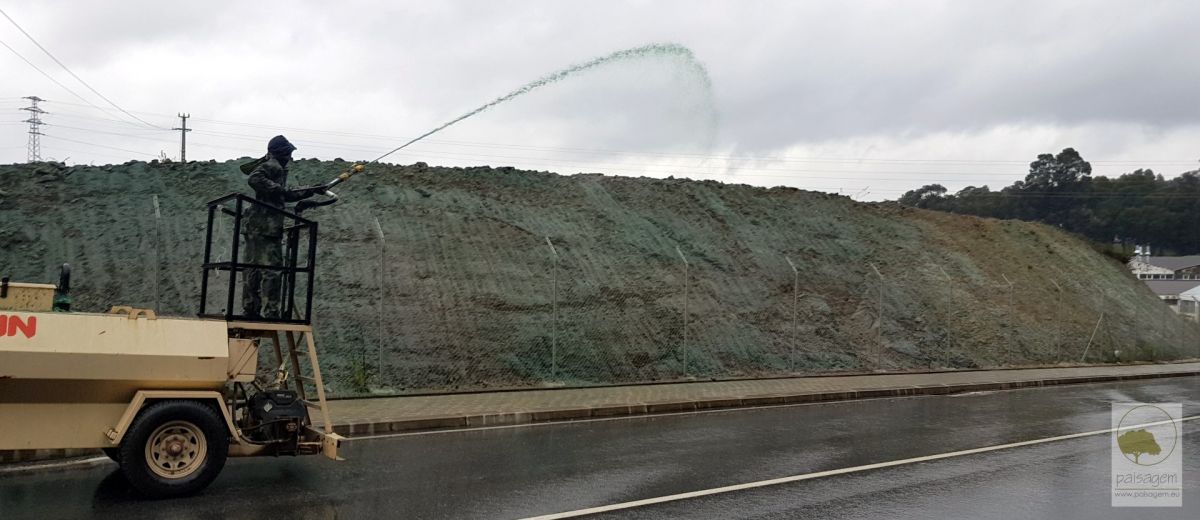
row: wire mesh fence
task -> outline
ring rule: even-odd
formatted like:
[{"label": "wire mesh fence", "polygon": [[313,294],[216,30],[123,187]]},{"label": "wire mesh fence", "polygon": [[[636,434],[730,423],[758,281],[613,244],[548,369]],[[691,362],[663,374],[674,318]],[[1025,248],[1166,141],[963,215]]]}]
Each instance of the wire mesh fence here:
[{"label": "wire mesh fence", "polygon": [[1117,294],[1084,278],[972,272],[949,263],[890,269],[886,258],[841,267],[857,276],[821,278],[812,267],[786,254],[758,253],[754,262],[731,265],[720,258],[722,250],[738,246],[663,243],[641,255],[613,259],[604,251],[595,251],[569,237],[513,232],[503,251],[495,250],[496,236],[483,238],[428,229],[398,230],[384,235],[372,222],[334,253],[326,252],[326,269],[348,269],[358,274],[339,287],[339,303],[318,300],[315,322],[328,357],[336,394],[407,393],[505,388],[573,386],[777,376],[820,373],[982,368],[1006,366],[1165,360],[1200,355],[1197,325],[1164,305],[1147,312],[1143,294]]},{"label": "wire mesh fence", "polygon": [[[713,229],[693,233],[681,210],[639,211],[639,218],[609,223],[605,214],[568,215],[553,213],[538,222],[499,203],[462,198],[448,189],[441,196],[461,210],[409,206],[406,220],[349,208],[322,216],[313,319],[325,372],[335,394],[410,393],[784,376],[819,373],[982,368],[1006,366],[1167,360],[1200,356],[1200,331],[1193,316],[1181,316],[1135,282],[1059,270],[1031,260],[1029,268],[986,271],[988,263],[907,250],[888,252],[830,218],[803,232],[780,227],[758,237],[725,231],[718,223],[729,216],[705,216]],[[79,236],[69,227],[47,226],[35,240],[46,245],[38,254],[71,262],[77,271],[79,309],[105,310],[111,302],[157,308],[162,315],[195,315],[205,223],[190,200],[162,197],[157,208],[148,196],[137,219],[115,210],[88,216],[104,224],[105,236]],[[379,200],[390,204],[389,192],[380,187]],[[121,255],[97,251],[107,246]]]}]

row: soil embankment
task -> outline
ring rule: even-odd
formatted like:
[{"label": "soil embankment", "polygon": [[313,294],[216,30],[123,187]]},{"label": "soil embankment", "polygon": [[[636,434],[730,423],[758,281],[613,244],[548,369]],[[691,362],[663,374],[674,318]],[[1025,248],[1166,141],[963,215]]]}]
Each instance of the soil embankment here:
[{"label": "soil embankment", "polygon": [[[335,391],[352,394],[365,374],[375,374],[382,327],[385,385],[399,391],[632,382],[697,377],[731,377],[888,368],[973,367],[1078,361],[1091,338],[1088,361],[1178,358],[1196,352],[1197,328],[1178,319],[1118,263],[1095,252],[1087,243],[1043,225],[950,215],[883,204],[863,204],[829,194],[685,180],[554,174],[501,168],[441,168],[376,165],[338,190],[345,202],[309,214],[321,223],[315,325]],[[117,304],[153,307],[157,255],[159,306],[164,314],[192,315],[197,309],[206,201],[232,191],[248,192],[243,176],[233,162],[180,165],[136,162],[110,166],[0,165],[0,271],[20,281],[54,282],[59,263],[72,263],[77,310],[98,312]],[[293,166],[293,185],[328,180],[348,163],[301,160]],[[383,325],[378,312],[380,249],[373,221],[377,217],[385,234]],[[878,320],[880,279],[871,264],[883,275],[882,320]],[[555,264],[547,237],[559,255],[556,292]],[[152,199],[158,197],[162,218],[156,223]]]}]

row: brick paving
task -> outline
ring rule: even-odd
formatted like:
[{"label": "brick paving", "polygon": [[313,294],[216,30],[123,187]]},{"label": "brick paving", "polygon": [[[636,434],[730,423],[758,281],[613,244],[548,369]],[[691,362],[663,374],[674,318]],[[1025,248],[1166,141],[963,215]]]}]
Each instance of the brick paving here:
[{"label": "brick paving", "polygon": [[355,436],[430,429],[498,425],[715,408],[916,395],[927,395],[1120,380],[1200,375],[1200,362],[1114,366],[1102,366],[826,376],[710,382],[692,382],[587,388],[543,389],[497,392],[336,400],[329,404],[336,431],[345,435]]}]

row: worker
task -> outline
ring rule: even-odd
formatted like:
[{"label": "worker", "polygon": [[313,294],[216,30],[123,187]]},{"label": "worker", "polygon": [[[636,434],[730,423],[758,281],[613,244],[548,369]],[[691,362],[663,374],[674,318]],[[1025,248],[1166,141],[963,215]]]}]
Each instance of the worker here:
[{"label": "worker", "polygon": [[[288,166],[292,159],[292,152],[297,149],[282,134],[272,138],[268,144],[268,154],[258,161],[249,174],[248,183],[254,190],[256,200],[275,209],[286,210],[286,203],[306,199],[317,193],[321,188],[303,188],[291,189],[287,188]],[[284,215],[258,205],[251,205],[241,226],[245,241],[245,251],[239,263],[283,267],[282,242],[284,231]],[[282,271],[270,269],[249,269],[246,275],[242,298],[244,316],[250,318],[281,319],[282,283]]]}]

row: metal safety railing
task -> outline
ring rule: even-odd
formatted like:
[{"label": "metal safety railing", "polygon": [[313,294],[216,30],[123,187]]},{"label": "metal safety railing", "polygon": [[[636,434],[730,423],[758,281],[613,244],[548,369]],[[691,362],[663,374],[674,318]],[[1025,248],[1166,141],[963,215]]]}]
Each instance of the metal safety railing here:
[{"label": "metal safety railing", "polygon": [[[290,212],[273,207],[245,195],[235,193],[207,202],[208,209],[202,270],[199,316],[234,321],[250,321],[311,324],[316,257],[317,223]],[[262,217],[249,214],[251,208],[259,208],[260,215],[274,213],[284,219],[282,243],[282,265],[253,264],[241,261],[244,250],[244,233],[247,220]],[[245,313],[239,306],[238,295],[247,288],[239,286],[240,273],[247,275],[252,271],[278,273],[281,281],[279,294],[262,296],[279,298],[280,316],[262,316]],[[296,305],[296,293],[301,284],[302,288],[303,306]],[[214,294],[223,308],[213,313]],[[211,283],[220,276],[227,276],[227,280]],[[220,219],[231,219],[227,227]],[[219,251],[213,247],[224,245]]]}]

